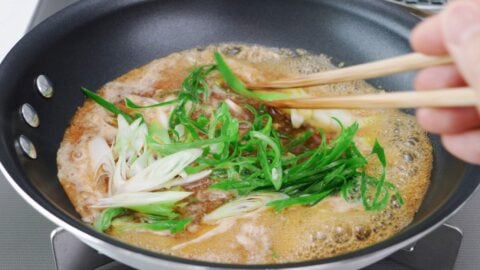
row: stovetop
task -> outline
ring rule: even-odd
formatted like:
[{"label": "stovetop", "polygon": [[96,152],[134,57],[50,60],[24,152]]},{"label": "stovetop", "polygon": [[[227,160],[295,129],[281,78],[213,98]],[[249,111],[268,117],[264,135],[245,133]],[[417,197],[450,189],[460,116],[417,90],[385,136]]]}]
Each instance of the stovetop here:
[{"label": "stovetop", "polygon": [[[49,269],[55,269],[55,263],[49,236],[56,226],[44,218],[17,195],[4,178],[0,174],[0,269],[34,269],[38,270]],[[477,192],[456,215],[451,218],[447,223],[460,228],[463,232],[463,238],[455,265],[454,270],[469,270],[479,269],[480,261],[480,215],[480,192]],[[54,12],[77,0],[36,0],[31,2],[35,5],[39,2],[35,15],[26,19],[31,25],[35,25]],[[453,246],[460,243],[454,232],[445,233],[445,227],[441,227],[440,234],[436,231],[429,237],[435,242],[419,242],[413,252],[423,252],[428,249],[420,249],[422,243],[427,243],[427,248],[436,247],[440,249],[446,246]],[[408,264],[398,264],[398,258],[411,253],[405,251],[401,251],[393,257],[369,269],[416,269],[420,270],[433,268],[408,268]],[[406,4],[413,3],[421,5],[432,2],[437,5],[444,0],[391,0]],[[61,245],[75,246],[76,240],[65,232],[60,234],[62,239],[59,243],[69,243]],[[432,252],[424,256],[428,262],[435,263],[434,256],[438,250],[434,248]],[[127,269],[113,263],[114,268],[108,268],[108,264],[98,269]],[[5,2],[12,2],[16,0],[1,0],[0,9],[4,8]],[[455,248],[450,248],[444,257],[450,256],[452,252],[455,252]],[[450,268],[436,268],[440,269],[452,269]],[[444,263],[443,266],[449,267]],[[434,264],[425,264],[432,266]]]}]

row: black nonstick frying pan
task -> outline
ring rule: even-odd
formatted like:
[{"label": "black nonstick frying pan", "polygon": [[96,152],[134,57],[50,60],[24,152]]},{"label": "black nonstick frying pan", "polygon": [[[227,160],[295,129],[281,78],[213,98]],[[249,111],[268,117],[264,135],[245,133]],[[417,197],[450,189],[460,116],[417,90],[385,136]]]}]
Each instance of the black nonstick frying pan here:
[{"label": "black nonstick frying pan", "polygon": [[[332,57],[335,63],[344,62],[348,65],[409,53],[408,34],[418,19],[405,10],[382,1],[278,0],[257,1],[253,0],[162,0],[156,1],[128,0],[106,1],[84,0],[58,13],[34,29],[17,44],[0,65],[0,169],[19,194],[46,217],[69,231],[91,246],[119,261],[139,268],[152,269],[161,267],[182,269],[191,268],[261,268],[300,267],[316,269],[342,269],[359,268],[374,262],[417,240],[441,224],[460,207],[476,189],[480,181],[480,168],[460,162],[445,151],[436,137],[431,137],[434,148],[434,163],[431,185],[423,203],[412,224],[390,239],[367,248],[332,258],[280,265],[245,266],[200,262],[154,253],[125,244],[97,232],[83,223],[71,205],[57,179],[56,154],[65,129],[76,108],[83,103],[80,85],[94,89],[124,73],[149,61],[176,51],[209,44],[234,41],[278,47],[301,48],[317,53],[324,53]],[[386,77],[369,82],[389,90],[411,89],[412,73]],[[36,128],[23,119],[32,107],[38,115],[40,125]],[[48,90],[49,81],[53,87],[53,96],[41,94],[37,89]],[[29,141],[35,148],[35,153],[29,147]],[[31,104],[31,108],[24,107],[25,103]]]}]

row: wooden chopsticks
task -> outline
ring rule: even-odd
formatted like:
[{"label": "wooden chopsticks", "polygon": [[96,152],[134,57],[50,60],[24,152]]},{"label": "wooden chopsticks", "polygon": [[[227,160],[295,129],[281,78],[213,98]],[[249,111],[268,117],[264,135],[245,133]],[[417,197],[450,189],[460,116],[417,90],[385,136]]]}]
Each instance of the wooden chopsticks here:
[{"label": "wooden chopsticks", "polygon": [[[333,97],[310,97],[306,98],[278,100],[266,102],[270,106],[285,108],[314,109],[323,108],[343,108],[347,109],[364,108],[406,108],[429,107],[445,107],[480,106],[480,96],[472,88],[464,87],[465,88],[446,89],[442,89],[430,91],[412,91]],[[412,53],[406,55],[344,68],[302,76],[247,84],[248,89],[275,89],[305,87],[309,86],[355,80],[367,79],[376,77],[434,66],[449,64],[453,62],[451,56],[429,56],[418,53]]]},{"label": "wooden chopsticks", "polygon": [[412,53],[401,56],[363,64],[353,66],[334,70],[316,73],[303,76],[282,79],[271,81],[252,83],[247,83],[248,89],[276,89],[289,88],[304,87],[323,84],[335,83],[339,82],[373,78],[407,71],[420,69],[428,67],[452,63],[451,56],[429,56],[418,53]]},{"label": "wooden chopsticks", "polygon": [[314,97],[273,101],[265,102],[270,106],[284,108],[313,109],[326,108],[362,109],[387,108],[406,108],[429,107],[452,107],[475,106],[480,104],[478,95],[473,89],[466,87],[464,88],[457,88],[428,91],[413,91],[384,93],[363,95],[332,97]]}]

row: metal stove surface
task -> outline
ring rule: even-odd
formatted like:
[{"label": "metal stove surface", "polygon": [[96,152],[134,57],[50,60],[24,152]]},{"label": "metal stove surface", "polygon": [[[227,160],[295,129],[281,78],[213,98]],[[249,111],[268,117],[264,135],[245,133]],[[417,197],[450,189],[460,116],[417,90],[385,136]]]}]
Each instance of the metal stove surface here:
[{"label": "metal stove surface", "polygon": [[[38,270],[55,269],[55,264],[50,239],[50,234],[56,226],[44,218],[17,195],[4,178],[0,174],[0,270],[5,269],[34,269]],[[454,268],[456,270],[474,270],[479,269],[480,263],[480,218],[480,192],[477,192],[454,217],[447,222],[462,229],[464,236]],[[34,26],[53,13],[78,0],[42,0],[38,5],[36,14],[31,21],[31,25]],[[442,240],[433,245],[427,246],[434,249],[428,255],[424,255],[426,261],[430,261],[430,257],[444,246],[452,245],[450,240]],[[393,265],[386,260],[370,269],[410,269],[401,264]],[[430,0],[397,0],[404,3],[413,2],[424,3]],[[415,268],[420,270],[427,269],[448,269],[446,268],[435,268],[432,263],[425,268]],[[119,264],[116,268],[108,268],[109,264],[96,269],[122,269]],[[420,252],[420,245],[415,249]],[[73,242],[77,240],[66,240]],[[441,237],[437,239],[445,239]]]}]

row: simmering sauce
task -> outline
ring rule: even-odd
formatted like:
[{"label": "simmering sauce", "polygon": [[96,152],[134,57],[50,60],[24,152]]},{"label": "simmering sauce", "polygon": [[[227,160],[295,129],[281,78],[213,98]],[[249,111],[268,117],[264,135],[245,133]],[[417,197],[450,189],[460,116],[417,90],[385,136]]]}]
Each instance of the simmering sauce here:
[{"label": "simmering sauce", "polygon": [[[198,219],[183,232],[176,234],[143,230],[129,231],[119,231],[113,226],[106,232],[113,237],[143,248],[182,257],[215,262],[255,264],[292,262],[334,256],[374,244],[392,236],[410,223],[420,205],[429,184],[432,161],[432,149],[426,134],[418,127],[413,117],[397,110],[284,110],[276,112],[286,127],[291,115],[300,118],[304,124],[321,128],[328,134],[339,133],[339,127],[331,117],[336,117],[346,126],[356,121],[361,125],[355,140],[359,149],[368,159],[367,173],[374,175],[379,173],[380,165],[377,159],[369,154],[376,138],[384,147],[387,160],[386,179],[398,187],[405,203],[401,205],[393,196],[386,208],[379,211],[365,211],[361,202],[348,202],[338,195],[332,195],[312,207],[294,205],[279,212],[268,209],[235,219],[226,218],[217,224],[205,224],[199,221],[202,216],[230,199],[232,193],[206,190],[210,183],[206,180],[184,188],[194,192],[198,203],[186,210],[192,215],[198,215]],[[301,50],[291,50],[239,44],[221,44],[178,52],[156,60],[140,68],[133,70],[102,87],[98,92],[106,99],[121,107],[126,96],[139,103],[150,104],[163,100],[174,93],[193,66],[212,63],[213,51],[222,52],[235,72],[243,81],[265,80],[335,69],[327,56],[314,55]],[[91,101],[87,101],[76,113],[66,133],[57,156],[59,178],[70,199],[86,223],[92,223],[100,211],[91,207],[100,198],[107,197],[107,178],[96,178],[90,161],[96,157],[89,156],[88,143],[96,136],[102,136],[111,145],[117,132],[114,116]],[[363,81],[356,81],[291,90],[321,96],[332,96],[381,92]],[[144,110],[146,122],[157,119],[161,124],[168,120],[163,108]],[[231,113],[242,115],[241,106],[232,98]],[[214,94],[217,77],[213,77],[210,82]],[[229,97],[214,95],[212,103]]]}]

